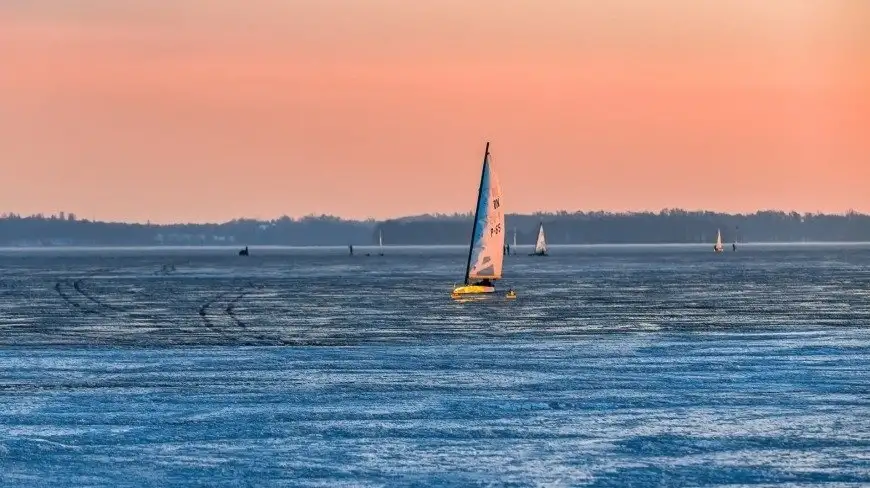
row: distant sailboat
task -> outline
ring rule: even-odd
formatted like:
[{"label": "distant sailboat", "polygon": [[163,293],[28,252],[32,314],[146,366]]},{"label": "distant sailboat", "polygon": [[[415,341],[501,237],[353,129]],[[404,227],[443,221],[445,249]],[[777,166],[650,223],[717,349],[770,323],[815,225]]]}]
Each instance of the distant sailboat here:
[{"label": "distant sailboat", "polygon": [[548,256],[547,247],[543,226],[542,222],[539,226],[539,230],[535,247],[534,252],[529,255],[531,256]]},{"label": "distant sailboat", "polygon": [[484,156],[480,183],[464,282],[462,286],[454,287],[451,298],[471,298],[475,295],[495,293],[494,281],[502,278],[504,251],[504,232],[505,220],[501,201],[502,195],[500,186],[490,160],[489,143],[487,142]]},{"label": "distant sailboat", "polygon": [[717,228],[717,238],[716,242],[714,246],[714,252],[719,253],[723,252],[723,247],[721,235],[721,231]]},{"label": "distant sailboat", "polygon": [[382,256],[384,255],[383,250],[383,241],[382,230],[379,230],[379,255]]}]

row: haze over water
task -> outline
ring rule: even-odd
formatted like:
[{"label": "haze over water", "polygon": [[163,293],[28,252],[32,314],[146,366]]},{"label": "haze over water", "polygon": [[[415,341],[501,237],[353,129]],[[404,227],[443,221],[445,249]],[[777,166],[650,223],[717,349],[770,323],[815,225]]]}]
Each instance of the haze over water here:
[{"label": "haze over water", "polygon": [[374,248],[357,248],[353,259],[342,249],[254,249],[248,259],[224,249],[0,250],[0,461],[0,484],[23,486],[137,486],[188,483],[227,487],[243,480],[253,484],[363,486],[536,484],[614,486],[662,484],[704,486],[791,482],[799,485],[825,482],[870,483],[870,375],[866,366],[870,357],[870,245],[746,246],[717,256],[706,246],[552,247],[550,257],[508,256],[503,287],[514,286],[519,299],[457,304],[448,298],[452,283],[462,280],[466,251],[460,248],[386,248],[386,256],[363,256]]}]

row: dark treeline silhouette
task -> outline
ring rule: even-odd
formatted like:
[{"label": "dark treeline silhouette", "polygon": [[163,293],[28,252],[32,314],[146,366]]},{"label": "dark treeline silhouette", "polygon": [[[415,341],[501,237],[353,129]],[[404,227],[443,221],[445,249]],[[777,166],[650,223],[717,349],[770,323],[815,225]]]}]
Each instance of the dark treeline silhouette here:
[{"label": "dark treeline silhouette", "polygon": [[0,218],[0,245],[13,246],[92,245],[126,246],[137,245],[312,245],[346,245],[354,243],[368,243],[376,221],[352,221],[330,216],[308,217],[297,219],[286,217],[268,221],[241,219],[219,224],[171,224],[167,225],[88,221],[71,218],[6,215]]},{"label": "dark treeline silhouette", "polygon": [[[0,217],[0,245],[13,246],[104,245],[124,246],[131,245],[375,245],[382,231],[385,245],[420,245],[469,244],[472,214],[434,215],[415,216],[381,222],[346,220],[330,216],[313,216],[297,219],[287,217],[266,221],[239,219],[219,224],[172,224],[168,225],[101,222],[76,219],[73,214],[46,217],[41,215],[25,217],[7,214]],[[548,244],[614,243],[713,243],[718,228],[726,242],[870,241],[870,216],[852,212],[842,215],[804,214],[770,211],[736,215],[701,211],[665,210],[658,213],[557,212],[528,215],[509,214],[506,218],[506,242],[511,243],[516,228],[518,245],[534,244],[539,222],[544,223]]]},{"label": "dark treeline silhouette", "polygon": [[[789,242],[812,241],[870,241],[870,216],[851,212],[844,215],[802,214],[777,211],[762,211],[751,214],[731,214],[671,209],[656,213],[650,212],[629,213],[585,212],[571,213],[563,212],[528,215],[507,214],[506,219],[506,242],[512,244],[514,229],[517,233],[517,244],[533,245],[537,236],[538,224],[543,222],[548,243],[553,244],[682,243],[711,243],[715,241],[717,229],[721,229],[723,242]],[[438,217],[418,217],[390,220],[378,224],[374,231],[375,235],[382,230],[385,243],[413,245],[438,244],[469,244],[472,221],[471,213],[462,216]]]}]

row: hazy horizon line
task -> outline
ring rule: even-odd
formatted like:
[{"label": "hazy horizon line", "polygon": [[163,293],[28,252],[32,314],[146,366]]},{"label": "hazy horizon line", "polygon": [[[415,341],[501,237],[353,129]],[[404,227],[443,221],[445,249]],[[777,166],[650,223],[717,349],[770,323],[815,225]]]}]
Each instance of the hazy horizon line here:
[{"label": "hazy horizon line", "polygon": [[[94,245],[90,244],[80,245],[41,246],[26,245],[20,246],[0,246],[0,250],[12,252],[30,251],[47,252],[54,252],[68,250],[82,251],[93,250],[117,250],[121,251],[140,250],[170,251],[175,250],[195,250],[200,251],[238,249],[241,244],[219,244],[199,245],[193,244],[183,245],[179,244],[165,245]],[[679,247],[688,247],[709,248],[710,244],[705,242],[674,242],[623,242],[548,244],[551,248],[579,248],[602,247],[617,248],[640,247],[644,248]],[[870,245],[870,241],[801,241],[797,240],[783,241],[738,241],[738,247],[785,247],[798,246],[817,247],[840,246],[862,247]],[[327,249],[345,252],[349,246],[342,244],[283,245],[279,244],[251,244],[244,247],[256,250],[315,249]],[[383,248],[398,249],[468,249],[468,244],[392,244],[384,243]],[[381,246],[375,244],[353,244],[354,249],[376,249]],[[516,244],[516,248],[534,248],[534,243]]]},{"label": "hazy horizon line", "polygon": [[[310,214],[298,216],[283,215],[269,218],[255,217],[236,217],[220,221],[170,221],[104,220],[79,216],[76,212],[60,212],[54,214],[34,213],[25,215],[14,212],[0,212],[0,220],[14,218],[29,219],[62,220],[114,224],[163,226],[182,225],[220,225],[240,221],[273,222],[288,219],[292,221],[300,221],[308,219],[331,219],[351,223],[375,223],[418,218],[473,217],[473,211],[463,212],[439,212],[394,216],[386,218],[369,217],[365,218],[348,218],[333,214]],[[851,209],[840,212],[803,211],[770,208],[757,210],[750,212],[733,212],[703,209],[687,209],[675,207],[656,210],[608,210],[604,209],[584,210],[539,210],[532,212],[521,212],[505,213],[506,216],[523,216],[527,217],[542,216],[590,215],[601,214],[608,215],[657,215],[667,212],[699,213],[733,217],[748,216],[771,212],[789,214],[796,213],[802,216],[846,216],[850,215],[870,216],[870,213]]]}]

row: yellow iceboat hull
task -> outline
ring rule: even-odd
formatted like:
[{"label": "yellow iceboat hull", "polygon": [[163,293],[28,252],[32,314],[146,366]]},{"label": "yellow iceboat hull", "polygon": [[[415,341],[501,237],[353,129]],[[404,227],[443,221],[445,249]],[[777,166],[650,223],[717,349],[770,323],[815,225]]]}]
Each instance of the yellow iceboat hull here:
[{"label": "yellow iceboat hull", "polygon": [[451,297],[456,298],[471,298],[482,295],[491,294],[495,292],[495,288],[491,286],[471,285],[465,285],[454,288],[451,294]]}]

